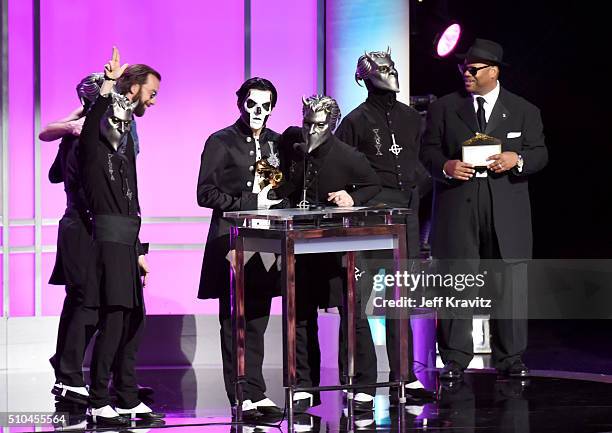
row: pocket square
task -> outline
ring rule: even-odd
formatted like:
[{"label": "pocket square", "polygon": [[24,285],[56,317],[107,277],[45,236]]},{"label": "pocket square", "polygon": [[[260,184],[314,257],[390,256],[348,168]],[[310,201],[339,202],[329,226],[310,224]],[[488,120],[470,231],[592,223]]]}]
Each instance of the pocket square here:
[{"label": "pocket square", "polygon": [[508,132],[507,134],[507,138],[515,138],[520,137],[522,133],[520,131],[518,132]]}]

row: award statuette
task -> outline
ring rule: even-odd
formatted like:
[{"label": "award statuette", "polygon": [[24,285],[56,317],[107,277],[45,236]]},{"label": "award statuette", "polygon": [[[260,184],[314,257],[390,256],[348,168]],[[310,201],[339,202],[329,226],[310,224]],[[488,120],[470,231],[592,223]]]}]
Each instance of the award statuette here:
[{"label": "award statuette", "polygon": [[491,162],[486,159],[491,156],[502,152],[502,141],[495,137],[480,133],[476,133],[476,135],[462,143],[462,161],[470,164],[476,167],[486,167]]},{"label": "award statuette", "polygon": [[262,179],[260,183],[260,188],[262,189],[271,183],[273,189],[279,185],[283,178],[282,172],[276,167],[271,164],[267,159],[261,159],[256,162],[256,172],[260,175]]}]

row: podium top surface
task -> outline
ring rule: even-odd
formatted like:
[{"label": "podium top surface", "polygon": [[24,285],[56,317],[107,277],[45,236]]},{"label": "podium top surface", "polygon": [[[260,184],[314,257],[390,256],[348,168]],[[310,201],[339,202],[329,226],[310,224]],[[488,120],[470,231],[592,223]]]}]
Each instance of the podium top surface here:
[{"label": "podium top surface", "polygon": [[276,209],[264,210],[250,210],[230,212],[226,212],[222,215],[226,218],[238,220],[250,220],[252,219],[282,222],[305,221],[320,219],[334,219],[346,217],[359,217],[364,218],[368,216],[389,216],[409,214],[413,211],[406,208],[384,207],[329,207],[325,208],[312,210],[297,208]]}]

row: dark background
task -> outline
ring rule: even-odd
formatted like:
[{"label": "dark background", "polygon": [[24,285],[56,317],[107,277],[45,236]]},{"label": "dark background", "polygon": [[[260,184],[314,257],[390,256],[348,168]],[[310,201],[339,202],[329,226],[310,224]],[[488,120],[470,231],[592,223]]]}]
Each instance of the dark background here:
[{"label": "dark background", "polygon": [[[549,155],[548,167],[530,178],[534,242],[534,259],[565,259],[611,258],[612,220],[610,186],[612,182],[612,150],[609,126],[612,122],[608,96],[612,78],[607,57],[610,38],[604,12],[589,2],[475,1],[411,0],[411,94],[441,96],[463,87],[455,58],[438,59],[433,56],[435,35],[452,19],[462,25],[463,33],[456,52],[465,52],[476,37],[494,40],[504,46],[504,60],[511,65],[501,70],[500,81],[502,86],[530,101],[541,109]],[[532,320],[529,327],[530,343],[525,358],[532,368],[539,368],[612,373],[612,320]]]}]

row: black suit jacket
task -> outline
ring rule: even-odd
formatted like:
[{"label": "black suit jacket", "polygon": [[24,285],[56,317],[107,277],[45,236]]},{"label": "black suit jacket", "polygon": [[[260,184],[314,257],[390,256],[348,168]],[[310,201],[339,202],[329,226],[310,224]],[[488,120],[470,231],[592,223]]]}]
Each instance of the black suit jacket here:
[{"label": "black suit jacket", "polygon": [[[514,151],[524,158],[524,168],[520,174],[516,168],[497,175],[488,170],[488,179],[492,195],[494,225],[499,244],[501,257],[506,260],[520,260],[532,258],[532,237],[531,214],[528,187],[528,177],[546,166],[548,155],[544,140],[543,127],[539,108],[520,97],[502,88],[489,119],[485,133],[502,140],[502,151]],[[465,204],[471,199],[472,183],[478,180],[461,181],[445,178],[442,168],[447,160],[461,159],[462,142],[474,136],[478,129],[472,96],[462,92],[455,92],[439,99],[429,106],[427,124],[421,150],[421,159],[435,180],[432,235],[431,244],[434,257],[443,258],[465,258],[464,235],[472,217],[470,207]]]},{"label": "black suit jacket", "polygon": [[[213,209],[203,261],[198,297],[202,299],[217,298],[225,291],[229,294],[229,264],[225,257],[229,250],[229,232],[232,222],[222,217],[222,212],[257,209],[257,194],[252,192],[256,159],[255,144],[251,130],[239,119],[236,123],[213,134],[207,140],[202,154],[197,189],[198,205]],[[272,146],[274,152],[278,153],[279,134],[269,129],[263,129],[259,139],[262,158],[269,158]]]}]

